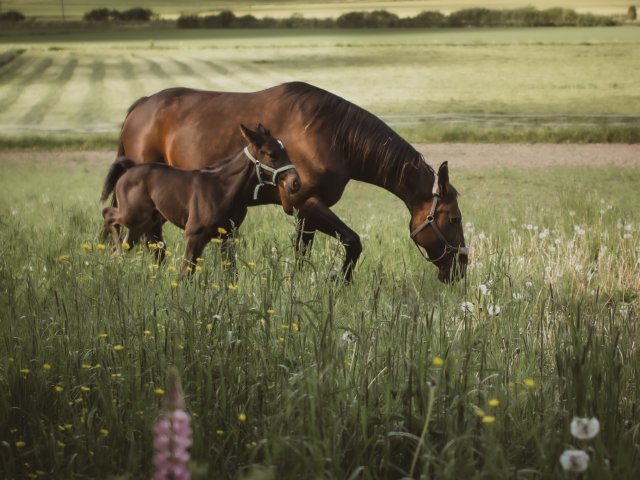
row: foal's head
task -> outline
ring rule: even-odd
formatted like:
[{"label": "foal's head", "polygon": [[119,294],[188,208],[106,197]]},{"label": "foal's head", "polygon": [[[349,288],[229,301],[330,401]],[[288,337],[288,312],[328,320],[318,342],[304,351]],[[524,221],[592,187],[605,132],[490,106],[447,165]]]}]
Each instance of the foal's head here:
[{"label": "foal's head", "polygon": [[240,128],[242,135],[248,144],[247,147],[254,159],[258,161],[262,169],[266,171],[261,174],[265,176],[265,184],[276,184],[280,190],[282,200],[284,201],[283,194],[292,195],[296,193],[300,190],[301,184],[300,178],[295,168],[293,168],[287,152],[282,142],[271,135],[269,131],[261,124],[259,124],[256,131],[251,130],[241,124]]}]

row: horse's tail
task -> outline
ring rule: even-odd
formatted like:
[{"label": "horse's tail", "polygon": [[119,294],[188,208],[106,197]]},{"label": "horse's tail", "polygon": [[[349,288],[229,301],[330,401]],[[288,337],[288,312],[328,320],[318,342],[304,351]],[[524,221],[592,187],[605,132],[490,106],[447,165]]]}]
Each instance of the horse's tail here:
[{"label": "horse's tail", "polygon": [[105,180],[101,197],[101,202],[105,201],[113,191],[119,178],[129,169],[136,165],[134,161],[126,157],[118,157],[111,166]]}]

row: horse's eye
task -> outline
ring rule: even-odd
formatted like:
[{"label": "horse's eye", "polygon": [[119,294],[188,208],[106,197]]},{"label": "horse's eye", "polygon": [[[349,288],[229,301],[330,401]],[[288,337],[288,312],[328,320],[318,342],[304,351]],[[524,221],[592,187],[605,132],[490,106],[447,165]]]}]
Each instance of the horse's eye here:
[{"label": "horse's eye", "polygon": [[452,224],[460,224],[461,222],[461,217],[455,216],[457,217],[450,217],[449,222]]}]

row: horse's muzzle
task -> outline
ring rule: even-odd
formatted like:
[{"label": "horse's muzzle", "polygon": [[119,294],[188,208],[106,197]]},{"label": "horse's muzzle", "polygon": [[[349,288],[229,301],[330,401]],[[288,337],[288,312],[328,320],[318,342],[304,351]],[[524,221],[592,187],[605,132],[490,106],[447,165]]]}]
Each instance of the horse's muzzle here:
[{"label": "horse's muzzle", "polygon": [[284,183],[286,191],[289,195],[293,195],[299,191],[301,187],[301,182],[298,174],[294,171],[290,171],[285,174],[282,179]]}]

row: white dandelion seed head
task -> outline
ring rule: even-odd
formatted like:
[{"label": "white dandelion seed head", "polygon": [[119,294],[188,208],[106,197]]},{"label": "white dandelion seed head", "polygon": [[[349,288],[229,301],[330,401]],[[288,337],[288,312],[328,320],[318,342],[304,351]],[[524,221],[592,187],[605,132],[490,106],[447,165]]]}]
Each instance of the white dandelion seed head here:
[{"label": "white dandelion seed head", "polygon": [[571,434],[576,438],[582,440],[586,440],[594,438],[598,433],[600,429],[600,423],[596,417],[586,418],[574,417],[571,422],[570,427]]},{"label": "white dandelion seed head", "polygon": [[533,282],[529,281],[526,281],[525,283],[525,287],[527,288],[531,288],[533,286]]},{"label": "white dandelion seed head", "polygon": [[162,241],[158,241],[157,244],[158,249],[164,249],[166,246],[166,244]]},{"label": "white dandelion seed head", "polygon": [[583,269],[583,265],[578,263],[577,262],[574,266],[574,270],[578,273],[580,273]]},{"label": "white dandelion seed head", "polygon": [[517,301],[523,299],[523,294],[518,292],[514,292],[512,295],[513,299]]},{"label": "white dandelion seed head", "polygon": [[501,311],[501,307],[498,305],[489,305],[487,308],[487,312],[492,316],[497,316],[499,315]]},{"label": "white dandelion seed head", "polygon": [[479,291],[484,295],[488,295],[490,292],[489,287],[488,289],[487,285],[481,284],[479,286]]},{"label": "white dandelion seed head", "polygon": [[585,229],[579,225],[574,225],[574,231],[576,234],[581,236],[585,235]]},{"label": "white dandelion seed head", "polygon": [[460,307],[464,314],[464,312],[473,313],[475,308],[474,304],[472,302],[466,301],[468,302],[463,302],[460,306]]},{"label": "white dandelion seed head", "polygon": [[575,216],[576,214],[576,212],[572,210],[571,210],[568,212],[571,217]]},{"label": "white dandelion seed head", "polygon": [[554,240],[554,244],[557,246],[559,246],[562,242],[560,238],[557,238]]},{"label": "white dandelion seed head", "polygon": [[345,343],[350,344],[354,343],[357,339],[357,338],[353,333],[349,331],[345,331],[342,335],[342,339]]},{"label": "white dandelion seed head", "polygon": [[590,459],[588,454],[582,450],[566,450],[560,455],[559,461],[564,471],[569,472],[580,473],[586,471],[590,463]]}]

